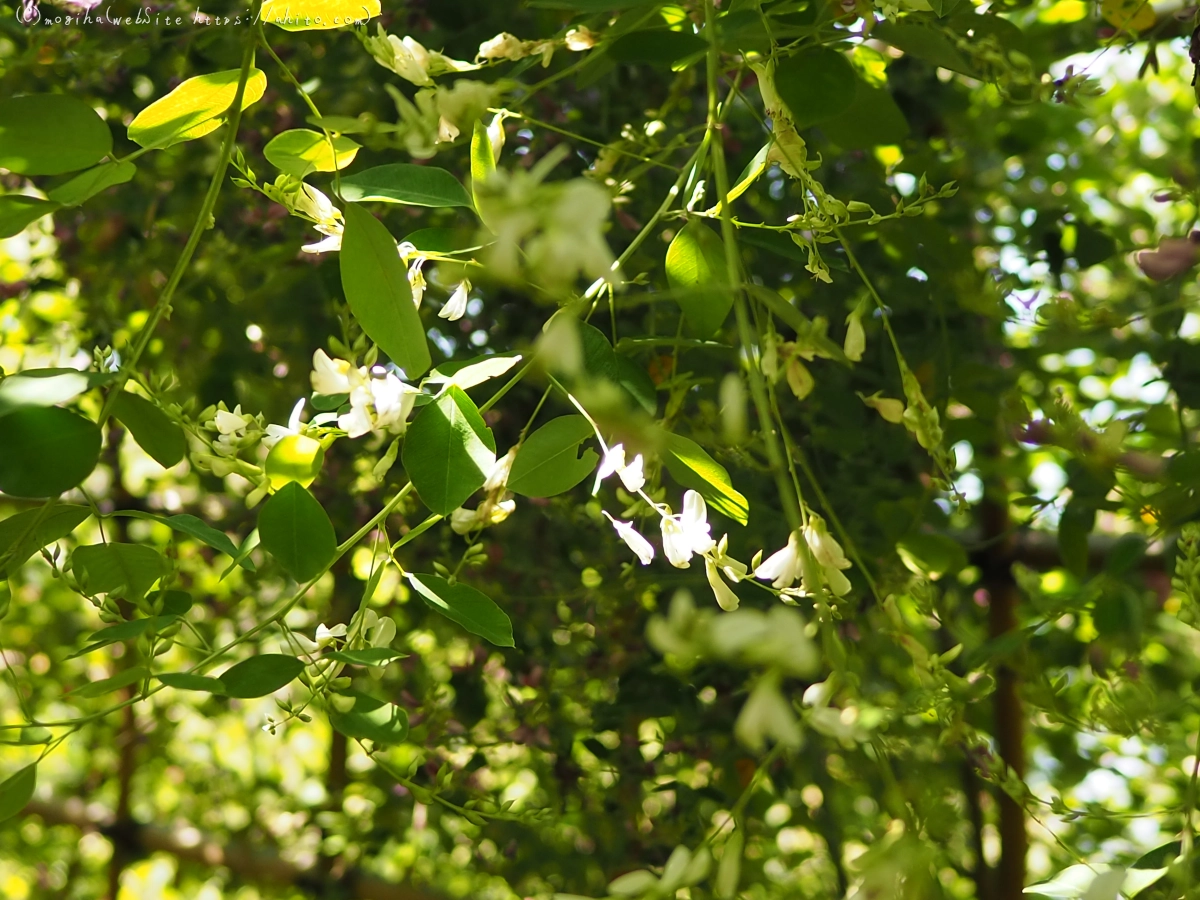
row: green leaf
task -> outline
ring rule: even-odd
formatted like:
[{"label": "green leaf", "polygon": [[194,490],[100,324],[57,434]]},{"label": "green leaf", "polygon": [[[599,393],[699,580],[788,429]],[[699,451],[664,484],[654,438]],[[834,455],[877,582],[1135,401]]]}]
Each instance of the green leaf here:
[{"label": "green leaf", "polygon": [[298,582],[306,582],[321,574],[332,562],[336,554],[336,538],[333,526],[325,510],[310,492],[293,481],[283,487],[268,500],[259,514],[258,529],[262,544],[279,562],[286,572]]},{"label": "green leaf", "polygon": [[479,119],[474,124],[470,152],[472,193],[475,208],[479,210],[478,196],[479,188],[496,170],[494,151],[488,134],[486,125]]},{"label": "green leaf", "polygon": [[1119,576],[1130,572],[1145,554],[1147,547],[1147,541],[1144,536],[1134,533],[1127,533],[1118,538],[1108,554],[1105,564],[1106,570],[1111,574]]},{"label": "green leaf", "polygon": [[331,707],[328,712],[332,727],[349,738],[371,740],[380,744],[394,744],[403,742],[408,736],[408,716],[404,709],[392,703],[382,701],[358,692],[349,692],[355,699],[355,705],[347,712],[341,712]]},{"label": "green leaf", "polygon": [[3,417],[4,452],[0,454],[0,491],[15,497],[44,498],[55,496],[78,485],[92,472],[99,458],[101,443],[100,429],[95,423],[68,410],[56,407],[25,407]]},{"label": "green leaf", "polygon": [[1103,262],[1113,256],[1117,251],[1117,244],[1113,237],[1098,227],[1082,221],[1077,221],[1074,226],[1075,230],[1075,243],[1073,255],[1082,270]]},{"label": "green leaf", "polygon": [[167,560],[155,549],[141,544],[119,543],[78,546],[72,554],[72,569],[81,583],[91,594],[110,593],[121,590],[121,596],[130,599],[138,599],[145,596],[153,583],[168,572]]},{"label": "green leaf", "polygon": [[708,41],[688,31],[674,31],[664,28],[634,31],[620,36],[607,47],[606,52],[616,62],[628,64],[644,64],[668,66],[677,61],[705,50]]},{"label": "green leaf", "polygon": [[342,179],[341,192],[344,199],[354,202],[379,201],[426,207],[473,207],[471,197],[463,186],[450,172],[437,167],[402,163],[396,163],[371,168]]},{"label": "green leaf", "polygon": [[236,664],[218,677],[228,697],[242,699],[253,699],[271,694],[288,684],[301,674],[305,664],[296,657],[282,654],[259,654]]},{"label": "green leaf", "polygon": [[899,144],[909,133],[909,127],[906,119],[887,89],[861,84],[850,108],[843,114],[824,122],[821,128],[830,140],[845,149],[869,149],[879,145]]},{"label": "green leaf", "polygon": [[66,94],[36,94],[0,100],[0,167],[22,175],[56,175],[76,171],[91,166],[112,151],[112,135],[108,126],[92,107],[77,97]]},{"label": "green leaf", "polygon": [[[144,147],[163,148],[200,137],[218,128],[233,103],[240,78],[240,70],[234,69],[188,78],[169,93],[141,111],[128,126],[128,139]],[[267,83],[265,73],[252,67],[242,98],[243,110],[263,97]]]},{"label": "green leaf", "polygon": [[31,509],[9,517],[0,522],[0,555],[9,553],[8,560],[5,566],[7,571],[14,572],[40,549],[68,535],[80,524],[91,515],[91,509],[82,506],[64,504],[52,506],[44,512],[40,509]]},{"label": "green leaf", "polygon": [[0,784],[0,821],[4,821],[13,817],[18,813],[32,800],[36,786],[36,778],[37,764],[33,763],[19,770]]},{"label": "green leaf", "polygon": [[163,684],[176,689],[209,692],[217,695],[224,696],[226,691],[225,684],[219,679],[187,673],[166,673],[154,676]]},{"label": "green leaf", "polygon": [[320,442],[305,435],[291,434],[282,438],[271,448],[264,465],[264,470],[273,489],[277,490],[286,484],[294,482],[303,487],[308,487],[319,474],[325,458],[325,449]]},{"label": "green leaf", "polygon": [[669,432],[666,437],[663,461],[673,479],[685,488],[696,490],[713,508],[742,525],[747,524],[749,512],[748,500],[733,487],[727,470],[713,459],[700,445],[685,437]]},{"label": "green leaf", "polygon": [[0,416],[26,406],[56,406],[68,402],[90,388],[91,384],[88,374],[77,371],[43,370],[33,369],[0,380]]},{"label": "green leaf", "polygon": [[180,462],[186,454],[187,444],[183,429],[173,421],[154,403],[138,395],[123,390],[118,396],[112,408],[113,415],[127,428],[140,447],[164,468],[170,468]]},{"label": "green leaf", "polygon": [[583,351],[583,365],[586,372],[593,377],[604,378],[624,389],[630,399],[652,415],[657,413],[657,388],[644,369],[630,359],[615,352],[607,337],[598,329],[588,323],[578,323],[577,327]]},{"label": "green leaf", "polygon": [[477,242],[469,240],[464,241],[459,232],[451,228],[431,227],[416,230],[405,236],[404,240],[412,245],[418,250],[431,253],[448,254],[478,249],[478,246],[463,246],[464,243],[473,244]]},{"label": "green leaf", "polygon": [[[344,169],[352,163],[361,145],[346,137],[332,137],[333,149],[325,134],[307,129],[292,129],[280,133],[267,143],[263,151],[265,158],[278,169],[297,178],[303,178],[312,172],[332,172],[336,169]],[[337,155],[336,164],[334,157],[335,150]]]},{"label": "green leaf", "polygon": [[371,647],[355,650],[339,650],[328,653],[325,658],[352,665],[367,666],[380,666],[401,658],[405,658],[409,655],[386,647]]},{"label": "green leaf", "polygon": [[566,492],[588,477],[598,464],[599,457],[594,449],[588,448],[579,456],[579,446],[594,435],[592,427],[583,415],[568,415],[551,420],[528,437],[514,459],[507,484],[510,490],[528,497],[548,497]]},{"label": "green leaf", "polygon": [[133,162],[123,161],[110,161],[84,171],[48,192],[49,199],[65,207],[77,206],[94,196],[113,186],[124,184],[132,180],[137,170]]},{"label": "green leaf", "polygon": [[369,19],[379,16],[381,8],[379,0],[265,0],[260,15],[262,21],[274,25],[286,31],[325,30],[344,27],[350,25],[365,25]]},{"label": "green leaf", "polygon": [[1093,529],[1097,510],[1096,506],[1076,496],[1067,503],[1060,518],[1058,534],[1058,544],[1060,553],[1067,569],[1080,578],[1086,577],[1088,569],[1088,537]]},{"label": "green leaf", "polygon": [[35,221],[59,208],[59,203],[19,194],[7,194],[0,196],[0,238],[7,238],[18,234]]},{"label": "green leaf", "polygon": [[977,74],[951,41],[944,30],[906,21],[892,21],[883,20],[872,29],[871,34],[905,53],[936,66],[971,76]]},{"label": "green leaf", "polygon": [[470,632],[479,636],[498,646],[515,647],[510,619],[491,599],[479,591],[460,582],[452,585],[443,578],[435,575],[409,573],[407,577],[413,587],[429,605]]},{"label": "green leaf", "polygon": [[[179,514],[159,519],[174,530],[188,535],[217,550],[234,558],[238,557],[238,549],[231,539],[225,533],[210,526],[197,517],[187,514]],[[254,564],[246,558],[240,564],[249,571],[255,571]]]},{"label": "green leaf", "polygon": [[431,359],[424,329],[413,301],[406,270],[398,254],[396,244],[386,227],[360,206],[349,204],[345,211],[345,226],[340,254],[341,280],[347,303],[365,333],[402,369],[409,380],[415,380],[430,368]]},{"label": "green leaf", "polygon": [[247,536],[238,549],[233,561],[222,573],[220,577],[222,581],[239,566],[253,572],[257,570],[249,555],[260,545],[259,529],[255,528]]},{"label": "green leaf", "polygon": [[108,678],[91,682],[67,693],[69,697],[86,699],[98,697],[129,686],[141,681],[149,676],[149,670],[144,667],[135,667]]},{"label": "green leaf", "polygon": [[726,266],[722,241],[712,229],[698,220],[691,220],[676,234],[667,251],[665,264],[667,279],[677,301],[693,330],[702,338],[709,338],[720,329],[733,305],[733,295]]},{"label": "green leaf", "polygon": [[778,63],[775,73],[775,87],[780,98],[786,105],[797,129],[803,129],[833,118],[847,111],[855,99],[860,83],[853,66],[842,52],[824,47],[816,47],[801,52]]},{"label": "green leaf", "polygon": [[178,619],[178,615],[163,615],[123,622],[95,632],[87,639],[90,643],[67,658],[73,659],[112,644],[137,638],[148,631],[152,630],[156,631],[170,625]]},{"label": "green leaf", "polygon": [[403,465],[423,502],[434,512],[447,517],[484,483],[495,463],[495,441],[472,400],[459,388],[450,386],[420,412],[409,428],[405,438],[402,456]]},{"label": "green leaf", "polygon": [[948,574],[954,574],[967,566],[968,562],[966,552],[960,543],[947,535],[922,532],[914,532],[901,539],[897,544],[897,552],[906,567],[915,574],[922,575],[934,581]]}]

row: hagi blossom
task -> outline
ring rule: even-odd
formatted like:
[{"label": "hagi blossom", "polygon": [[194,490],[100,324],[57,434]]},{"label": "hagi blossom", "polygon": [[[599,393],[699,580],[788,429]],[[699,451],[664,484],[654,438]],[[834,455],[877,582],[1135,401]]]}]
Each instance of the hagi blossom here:
[{"label": "hagi blossom", "polygon": [[772,582],[772,586],[778,589],[788,588],[802,576],[802,567],[800,553],[800,545],[801,535],[799,531],[794,531],[789,536],[787,545],[766,559],[753,572],[756,579]]},{"label": "hagi blossom", "polygon": [[314,222],[314,228],[325,237],[320,241],[302,246],[302,251],[308,253],[317,253],[340,250],[344,223],[341,211],[337,209],[325,194],[308,184],[301,182],[295,194],[290,197],[290,206],[293,212]]},{"label": "hagi blossom", "polygon": [[464,535],[478,529],[502,523],[515,511],[516,504],[514,499],[500,500],[485,499],[476,509],[459,508],[453,511],[450,516],[451,529],[457,534]]},{"label": "hagi blossom", "polygon": [[285,437],[292,435],[299,434],[301,430],[301,423],[300,418],[306,402],[302,397],[294,406],[289,418],[287,426],[272,424],[266,426],[266,434],[262,440],[263,445],[269,450]]},{"label": "hagi blossom", "polygon": [[432,76],[453,72],[463,72],[473,70],[479,67],[467,62],[453,59],[439,52],[428,50],[409,35],[401,39],[393,35],[387,35],[379,25],[377,36],[365,36],[361,38],[365,46],[377,63],[418,86],[425,86],[432,83]]},{"label": "hagi blossom", "polygon": [[625,488],[632,493],[639,491],[645,485],[644,470],[644,460],[641,454],[636,455],[632,462],[627,465],[625,461],[625,452],[623,444],[618,443],[607,450],[603,460],[597,472],[593,493],[597,492],[602,481],[613,474],[617,474]]},{"label": "hagi blossom", "polygon": [[613,525],[618,534],[627,545],[638,557],[642,565],[649,565],[655,554],[655,550],[652,544],[636,530],[631,522],[627,522],[616,519],[605,511],[603,513]]},{"label": "hagi blossom", "polygon": [[711,558],[705,556],[705,568],[706,576],[718,604],[724,611],[732,611],[737,609],[739,605],[739,598],[723,580],[717,567]]},{"label": "hagi blossom", "polygon": [[370,432],[380,433],[403,434],[407,427],[407,419],[414,406],[416,395],[420,394],[420,390],[403,382],[395,375],[389,372],[380,376],[370,375],[359,380],[350,393],[351,411],[338,417],[338,426],[347,432],[348,437],[355,438]]},{"label": "hagi blossom", "polygon": [[468,280],[463,280],[455,289],[438,314],[439,317],[452,321],[456,321],[462,318],[466,313],[471,285]]},{"label": "hagi blossom", "polygon": [[842,547],[829,533],[822,517],[812,514],[803,530],[805,539],[821,569],[821,573],[826,583],[835,595],[842,596],[850,590],[851,584],[841,570],[850,568],[851,564],[844,554]]},{"label": "hagi blossom", "polygon": [[707,521],[707,509],[703,497],[695,491],[689,490],[684,494],[683,511],[678,515],[664,515],[661,520],[661,526],[664,553],[671,564],[679,568],[688,568],[692,555],[706,553],[716,545],[710,535],[710,527]]},{"label": "hagi blossom", "polygon": [[313,356],[313,370],[310,377],[312,386],[316,393],[325,395],[348,394],[351,389],[349,374],[352,370],[351,364],[347,360],[330,358],[322,349],[317,349]]},{"label": "hagi blossom", "polygon": [[247,429],[258,424],[254,416],[243,414],[239,403],[232,412],[222,408],[217,410],[212,425],[218,432],[218,437],[213,446],[222,455],[233,456],[237,454],[239,442],[247,436]]}]

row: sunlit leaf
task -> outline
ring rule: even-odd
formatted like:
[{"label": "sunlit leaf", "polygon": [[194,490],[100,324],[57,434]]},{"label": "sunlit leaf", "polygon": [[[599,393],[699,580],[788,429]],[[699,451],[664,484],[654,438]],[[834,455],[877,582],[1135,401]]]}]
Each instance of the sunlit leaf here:
[{"label": "sunlit leaf", "polygon": [[460,388],[450,386],[434,401],[423,408],[409,428],[405,438],[402,459],[404,467],[422,501],[432,510],[442,515],[449,515],[483,484],[495,463],[495,441],[473,402]]},{"label": "sunlit leaf", "polygon": [[426,207],[472,207],[472,200],[462,185],[450,172],[436,167],[403,163],[395,163],[372,168],[341,179],[341,194],[346,200],[356,202],[379,201]]},{"label": "sunlit leaf", "polygon": [[745,497],[733,487],[727,470],[713,459],[702,447],[686,437],[670,433],[666,437],[666,443],[663,461],[672,478],[684,487],[696,490],[716,510],[743,525],[747,523],[749,514],[749,504]]},{"label": "sunlit leaf", "polygon": [[[263,149],[263,154],[271,164],[286,173],[301,179],[313,172],[329,172],[347,167],[353,160],[361,146],[347,137],[332,137],[333,147],[329,146],[331,140],[322,133],[306,129],[292,129],[276,135]],[[333,156],[336,150],[336,164]]]},{"label": "sunlit leaf", "polygon": [[667,250],[665,267],[667,278],[675,298],[694,332],[704,338],[710,337],[720,329],[733,305],[733,297],[721,239],[708,225],[693,219],[677,233]]},{"label": "sunlit leaf", "polygon": [[[143,147],[165,148],[177,143],[197,138],[209,133],[220,126],[222,117],[228,112],[234,101],[241,74],[240,70],[229,70],[188,78],[169,93],[141,111],[128,126],[128,138]],[[267,83],[265,74],[260,69],[252,68],[242,98],[243,109],[258,101],[264,94]]]},{"label": "sunlit leaf", "polygon": [[510,618],[488,597],[479,591],[460,582],[452,585],[445,579],[435,575],[408,573],[408,580],[417,593],[431,606],[443,615],[461,625],[470,632],[484,638],[497,646],[510,647],[515,646]]},{"label": "sunlit leaf", "polygon": [[288,31],[321,30],[365,25],[369,19],[379,16],[381,8],[379,0],[264,0],[260,15],[262,21]]}]

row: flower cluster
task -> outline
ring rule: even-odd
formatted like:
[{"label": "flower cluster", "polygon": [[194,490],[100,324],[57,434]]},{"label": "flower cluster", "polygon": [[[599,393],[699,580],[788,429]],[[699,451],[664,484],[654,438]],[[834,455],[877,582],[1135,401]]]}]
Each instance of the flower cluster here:
[{"label": "flower cluster", "polygon": [[491,62],[503,60],[516,61],[532,56],[540,56],[543,67],[549,66],[555,49],[562,47],[575,52],[582,52],[595,46],[598,37],[585,26],[579,26],[568,31],[562,40],[523,41],[511,34],[504,32],[481,44],[477,56],[478,60]]},{"label": "flower cluster", "polygon": [[[837,596],[843,596],[850,591],[851,584],[842,571],[851,566],[839,543],[829,533],[822,517],[809,512],[807,524],[801,529],[790,534],[786,546],[758,564],[753,574],[756,579],[770,581],[773,587],[787,594],[811,596],[819,593],[822,587],[826,587]],[[798,591],[792,588],[798,580],[801,584]]]},{"label": "flower cluster", "polygon": [[337,416],[337,425],[353,439],[369,433],[400,435],[407,429],[407,421],[420,390],[402,381],[397,375],[381,366],[356,368],[347,360],[330,358],[322,349],[314,352],[311,384],[315,393],[327,395],[347,395],[350,410]]},{"label": "flower cluster", "polygon": [[440,52],[428,50],[416,40],[407,36],[402,39],[384,32],[383,27],[379,24],[376,36],[360,33],[360,40],[376,62],[417,86],[422,87],[432,84],[432,77],[444,74],[470,71],[479,68],[475,64],[453,59]]}]

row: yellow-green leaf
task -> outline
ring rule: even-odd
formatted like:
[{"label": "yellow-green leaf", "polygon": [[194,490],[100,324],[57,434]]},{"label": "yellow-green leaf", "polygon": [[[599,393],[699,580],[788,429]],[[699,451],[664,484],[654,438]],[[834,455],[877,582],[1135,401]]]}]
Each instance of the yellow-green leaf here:
[{"label": "yellow-green leaf", "polygon": [[381,14],[380,0],[265,0],[260,14],[262,21],[288,31],[325,30],[354,25],[363,25],[370,19]]},{"label": "yellow-green leaf", "polygon": [[[361,145],[346,137],[332,137],[332,150],[329,139],[323,134],[307,129],[292,129],[278,134],[264,147],[264,155],[275,167],[300,179],[313,172],[330,172],[347,167],[354,159]],[[334,157],[336,150],[336,164]]]},{"label": "yellow-green leaf", "polygon": [[[128,138],[144,147],[165,148],[177,143],[197,138],[209,133],[219,127],[223,117],[232,106],[240,78],[240,70],[227,70],[187,79],[167,95],[157,100],[138,114],[128,128]],[[257,68],[252,68],[242,97],[242,110],[258,101],[264,94],[267,82],[265,74]]]}]

